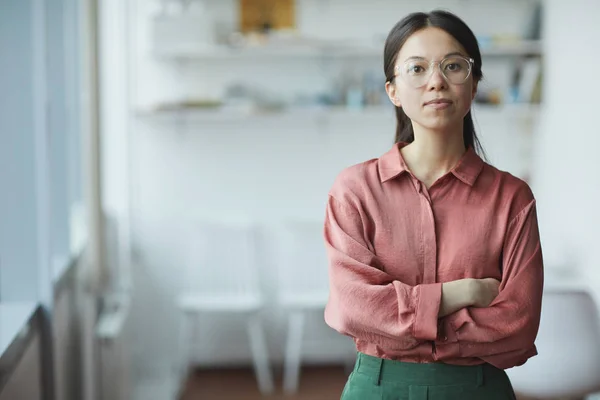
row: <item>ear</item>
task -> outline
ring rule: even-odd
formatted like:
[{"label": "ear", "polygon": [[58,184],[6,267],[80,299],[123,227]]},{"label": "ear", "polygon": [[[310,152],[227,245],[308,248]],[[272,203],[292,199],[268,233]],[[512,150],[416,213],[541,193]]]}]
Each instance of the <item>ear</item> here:
[{"label": "ear", "polygon": [[391,102],[397,107],[401,107],[400,98],[399,100],[398,94],[398,90],[395,84],[389,81],[384,84],[386,85],[385,86],[386,92]]}]

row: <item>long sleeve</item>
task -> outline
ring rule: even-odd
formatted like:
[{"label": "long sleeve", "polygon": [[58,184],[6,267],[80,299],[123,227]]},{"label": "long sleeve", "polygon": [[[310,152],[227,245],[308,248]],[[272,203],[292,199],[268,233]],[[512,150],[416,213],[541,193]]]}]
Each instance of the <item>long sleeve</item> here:
[{"label": "long sleeve", "polygon": [[330,195],[328,201],[325,219],[324,233],[329,262],[330,294],[325,313],[326,323],[340,333],[376,344],[386,349],[400,350],[413,348],[424,341],[432,341],[437,337],[438,315],[441,298],[441,283],[425,284],[410,286],[392,278],[389,274],[382,271],[380,262],[365,238],[364,224],[361,215],[353,205],[342,203]]},{"label": "long sleeve", "polygon": [[543,285],[543,261],[538,228],[535,199],[532,199],[513,219],[509,224],[503,249],[502,278],[499,294],[489,307],[483,308],[468,307],[440,320],[440,339],[436,341],[435,354],[436,359],[441,361],[459,357],[476,357],[500,368],[508,368],[522,364],[530,357],[537,354],[534,343],[539,328]]}]

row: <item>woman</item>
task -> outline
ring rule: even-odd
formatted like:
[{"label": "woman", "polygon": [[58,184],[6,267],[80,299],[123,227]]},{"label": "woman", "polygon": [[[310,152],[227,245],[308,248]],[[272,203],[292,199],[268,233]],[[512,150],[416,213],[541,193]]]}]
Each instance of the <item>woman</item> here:
[{"label": "woman", "polygon": [[484,162],[476,152],[481,150],[474,129],[470,108],[481,77],[481,57],[475,36],[462,20],[446,11],[410,14],[392,29],[385,44],[384,56],[387,92],[396,109],[398,123],[395,146],[383,156],[345,169],[337,178],[329,193],[325,223],[325,237],[330,265],[330,296],[325,313],[326,322],[337,331],[354,339],[358,352],[357,362],[342,395],[342,400],[399,399],[514,399],[515,395],[504,369],[523,364],[537,353],[534,343],[539,326],[543,283],[543,263],[538,230],[535,198],[525,182]]}]

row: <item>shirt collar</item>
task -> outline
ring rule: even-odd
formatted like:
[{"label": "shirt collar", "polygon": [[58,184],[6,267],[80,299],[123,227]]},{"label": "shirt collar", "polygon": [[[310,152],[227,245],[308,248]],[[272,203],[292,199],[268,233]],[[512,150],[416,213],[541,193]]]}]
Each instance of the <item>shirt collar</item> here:
[{"label": "shirt collar", "polygon": [[379,158],[378,166],[379,170],[380,179],[382,183],[394,178],[408,171],[408,168],[400,152],[400,148],[404,147],[407,143],[402,142],[396,144],[387,152]]},{"label": "shirt collar", "polygon": [[[409,143],[402,142],[396,144],[387,152],[379,158],[378,166],[381,183],[383,183],[404,173],[411,173],[401,154],[400,149]],[[483,167],[484,163],[482,159],[477,155],[472,147],[469,147],[457,164],[450,172],[467,185],[473,186]]]}]

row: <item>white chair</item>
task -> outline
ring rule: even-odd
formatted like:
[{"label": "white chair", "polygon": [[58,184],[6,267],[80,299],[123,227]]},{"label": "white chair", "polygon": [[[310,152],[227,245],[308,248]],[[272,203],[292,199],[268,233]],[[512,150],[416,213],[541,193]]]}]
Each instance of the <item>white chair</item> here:
[{"label": "white chair", "polygon": [[323,311],[327,301],[329,289],[328,274],[328,267],[323,232],[323,222],[314,221],[294,221],[287,223],[280,227],[278,238],[279,251],[278,264],[279,277],[278,296],[279,304],[288,314],[287,338],[285,352],[283,386],[286,393],[291,394],[297,391],[300,377],[302,357],[301,353],[302,349],[306,314],[315,311]]},{"label": "white chair", "polygon": [[586,396],[600,390],[600,330],[598,310],[593,298],[583,284],[572,285],[564,282],[550,282],[544,292],[541,322],[536,344],[539,354],[529,360],[522,366],[506,370],[516,392],[522,395],[537,398],[547,398],[551,399],[568,397],[573,398]]},{"label": "white chair", "polygon": [[241,221],[210,221],[206,220],[193,227],[190,237],[184,239],[191,244],[186,268],[185,281],[181,295],[177,299],[178,306],[182,313],[180,331],[180,378],[182,383],[186,378],[191,359],[192,345],[195,339],[195,329],[198,316],[204,313],[230,313],[237,316],[245,316],[253,360],[253,364],[260,391],[265,395],[273,392],[274,386],[264,332],[260,317],[260,313],[264,305],[263,297],[259,283],[259,274],[256,264],[255,250],[256,230],[252,223]]}]

